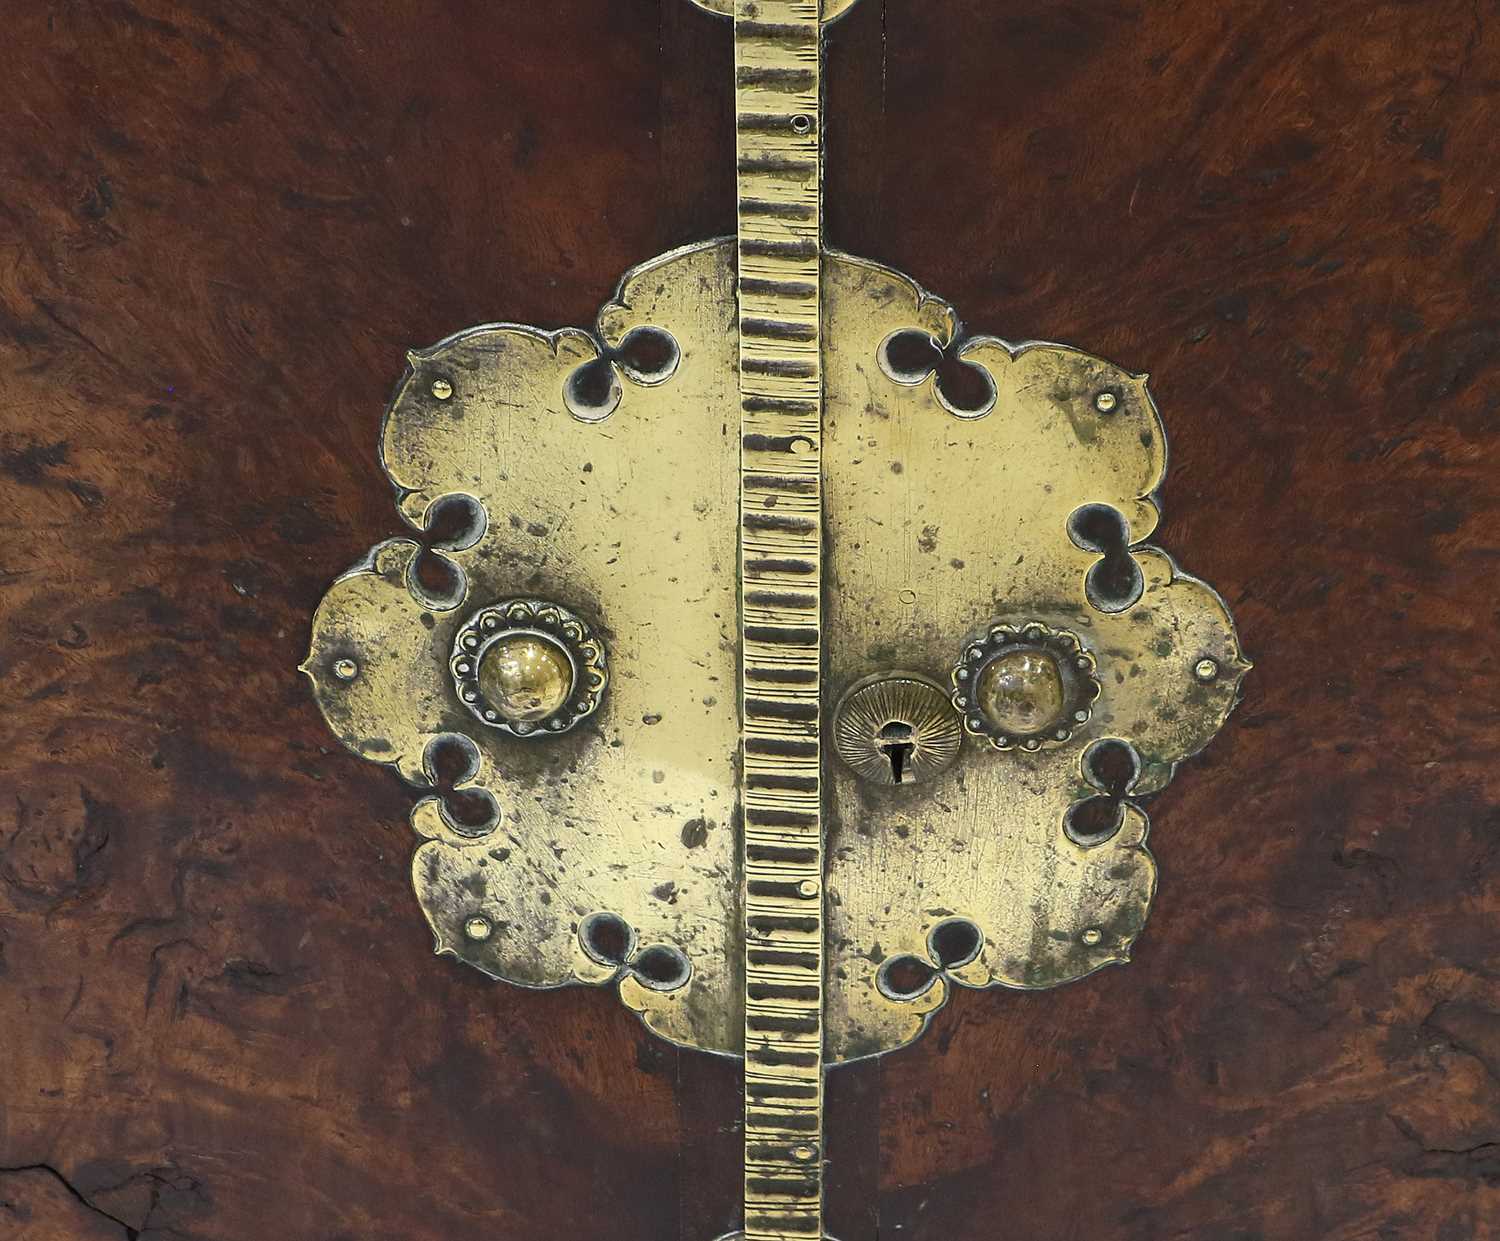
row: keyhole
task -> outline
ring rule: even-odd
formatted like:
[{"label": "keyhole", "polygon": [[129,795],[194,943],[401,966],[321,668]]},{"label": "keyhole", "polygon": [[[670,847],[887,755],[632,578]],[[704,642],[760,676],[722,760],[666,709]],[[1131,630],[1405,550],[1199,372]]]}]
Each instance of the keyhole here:
[{"label": "keyhole", "polygon": [[891,721],[883,726],[878,733],[879,746],[891,765],[893,784],[902,784],[907,764],[914,748],[912,725],[902,721]]}]

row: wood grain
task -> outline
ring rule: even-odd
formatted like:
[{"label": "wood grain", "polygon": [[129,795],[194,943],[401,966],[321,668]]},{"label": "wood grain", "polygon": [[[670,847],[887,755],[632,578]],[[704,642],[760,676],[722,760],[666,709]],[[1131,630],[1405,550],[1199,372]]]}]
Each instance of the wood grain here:
[{"label": "wood grain", "polygon": [[[433,958],[405,879],[407,792],[333,746],[294,668],[323,585],[397,522],[374,455],[378,416],[406,348],[485,319],[586,324],[623,269],[670,246],[734,228],[729,31],[681,0],[556,0],[544,6],[337,0],[27,0],[6,10],[9,71],[0,77],[0,685],[0,1048],[0,1233],[53,1239],[706,1241],[734,1223],[739,1186],[736,1065],[656,1045],[606,994],[521,994]],[[955,303],[974,330],[1069,341],[1151,372],[1174,447],[1162,541],[1228,596],[1256,665],[1241,714],[1152,806],[1163,890],[1132,965],[1055,993],[960,995],[917,1047],[830,1079],[829,1226],[844,1241],[986,1237],[1104,1241],[1486,1238],[1500,1235],[1500,668],[1492,638],[1500,492],[1500,201],[1493,145],[1500,100],[1500,13],[1471,0],[1066,4],[1050,0],[864,0],[833,30],[829,63],[828,238],[838,247],[898,265]]]}]

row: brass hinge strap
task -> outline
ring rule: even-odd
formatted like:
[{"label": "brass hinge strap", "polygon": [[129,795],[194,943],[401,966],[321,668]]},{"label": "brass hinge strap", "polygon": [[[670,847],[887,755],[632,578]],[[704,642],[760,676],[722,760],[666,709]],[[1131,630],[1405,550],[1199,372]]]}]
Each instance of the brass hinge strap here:
[{"label": "brass hinge strap", "polygon": [[741,574],[745,963],[745,1241],[822,1238],[824,937],[820,738],[822,522],[821,457],[823,391],[821,349],[821,37],[819,0],[741,0],[735,17],[741,438]]}]

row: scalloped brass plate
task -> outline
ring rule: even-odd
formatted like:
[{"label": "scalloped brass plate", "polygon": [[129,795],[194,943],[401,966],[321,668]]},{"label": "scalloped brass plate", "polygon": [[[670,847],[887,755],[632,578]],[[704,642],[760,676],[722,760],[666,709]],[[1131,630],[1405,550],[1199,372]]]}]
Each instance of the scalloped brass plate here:
[{"label": "scalloped brass plate", "polygon": [[[732,242],[712,242],[668,254],[628,274],[591,333],[491,324],[415,353],[386,418],[382,455],[412,534],[383,544],[334,584],[316,614],[306,670],[332,729],[352,751],[432,787],[431,747],[461,734],[478,757],[452,791],[482,790],[499,809],[486,830],[460,829],[435,790],[416,805],[413,883],[440,950],[520,986],[609,985],[663,1038],[732,1055],[743,1049],[737,828],[741,801],[737,536],[739,481],[736,310]],[[954,986],[1051,987],[1125,960],[1148,915],[1157,877],[1137,796],[1157,791],[1224,723],[1248,666],[1220,597],[1149,545],[1166,458],[1163,430],[1143,377],[1066,346],[958,338],[955,313],[894,270],[831,252],[824,257],[824,689],[831,707],[862,680],[895,669],[947,687],[967,646],[997,626],[1036,625],[1069,636],[1090,659],[1099,692],[1059,744],[1003,751],[965,730],[956,753],[915,785],[882,786],[826,751],[823,782],[828,828],[826,1053],[831,1062],[882,1053],[914,1039]],[[562,734],[532,739],[481,726],[449,675],[455,637],[483,609],[516,597],[549,601],[581,619],[607,650],[609,680],[596,709]],[[1101,738],[1126,742],[1138,761],[1111,830],[1087,837],[1066,830],[1070,808],[1100,794],[1085,758]],[[893,368],[884,353],[891,339],[914,333],[981,373],[993,397],[976,415],[945,398],[939,368]],[[621,347],[640,328],[668,337],[676,353],[666,375],[628,364]],[[456,495],[483,507],[472,541],[439,538],[431,519]],[[900,957],[927,962],[932,975],[909,997],[880,984],[881,966]],[[934,945],[954,920],[978,931],[973,955],[948,962]],[[442,598],[420,587],[422,558],[440,557],[458,586]],[[601,912],[618,919],[618,950],[585,942],[582,929]]]}]

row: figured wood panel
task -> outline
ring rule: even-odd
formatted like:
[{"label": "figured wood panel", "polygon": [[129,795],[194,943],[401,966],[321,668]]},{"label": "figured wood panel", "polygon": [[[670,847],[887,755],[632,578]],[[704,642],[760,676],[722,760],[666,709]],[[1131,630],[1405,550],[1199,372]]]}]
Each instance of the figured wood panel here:
[{"label": "figured wood panel", "polygon": [[[729,28],[679,0],[498,5],[210,0],[29,0],[6,9],[8,68],[0,82],[0,676],[0,1048],[0,1235],[93,1238],[706,1241],[734,1223],[739,1186],[736,1065],[655,1044],[606,993],[518,993],[434,958],[406,880],[408,791],[335,748],[295,670],[321,589],[368,544],[399,529],[375,456],[378,416],[406,349],[486,318],[585,325],[624,269],[671,246],[734,228]],[[954,303],[974,330],[1066,340],[1151,374],[1173,446],[1161,541],[1226,594],[1256,667],[1232,724],[1150,807],[1163,886],[1133,963],[1056,993],[960,995],[915,1048],[830,1078],[829,1224],[838,1237],[1288,1240],[1500,1236],[1500,775],[1500,668],[1490,640],[1500,494],[1500,200],[1494,160],[1500,33],[1493,4],[1375,2],[1067,5],[1051,0],[865,0],[830,32],[827,234],[832,245],[901,267]]]}]

